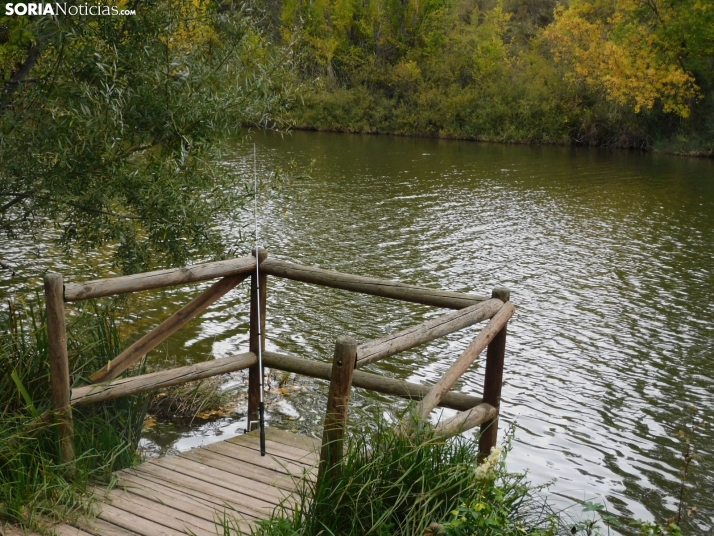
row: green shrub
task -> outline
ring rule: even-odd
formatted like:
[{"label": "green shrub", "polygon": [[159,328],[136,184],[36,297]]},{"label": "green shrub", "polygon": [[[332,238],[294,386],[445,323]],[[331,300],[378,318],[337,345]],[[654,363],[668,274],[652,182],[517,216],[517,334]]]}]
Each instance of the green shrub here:
[{"label": "green shrub", "polygon": [[525,475],[507,474],[499,449],[483,464],[479,463],[477,442],[460,436],[446,441],[435,437],[427,426],[411,438],[380,422],[377,429],[349,438],[339,474],[330,486],[317,486],[310,478],[303,478],[298,485],[296,506],[279,508],[269,520],[259,523],[255,536],[304,536],[329,535],[353,536],[422,535],[429,526],[443,525],[444,534],[457,535],[468,534],[474,524],[483,522],[494,530],[477,534],[554,535],[555,519],[545,503],[528,482]]}]

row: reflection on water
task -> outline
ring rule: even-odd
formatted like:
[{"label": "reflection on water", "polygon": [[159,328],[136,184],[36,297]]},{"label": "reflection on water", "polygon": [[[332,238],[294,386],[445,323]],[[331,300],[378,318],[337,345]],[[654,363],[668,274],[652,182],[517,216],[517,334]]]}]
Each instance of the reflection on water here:
[{"label": "reflection on water", "polygon": [[[266,170],[293,161],[312,174],[264,200],[261,207],[262,234],[272,256],[312,265],[446,289],[484,294],[496,286],[510,286],[517,310],[508,335],[502,428],[513,422],[518,425],[509,467],[528,470],[537,484],[557,477],[553,491],[568,498],[604,500],[618,513],[665,520],[677,509],[682,444],[676,434],[691,421],[690,406],[711,423],[714,398],[713,336],[714,243],[714,167],[711,161],[584,149],[488,145],[467,142],[305,133],[285,137],[269,136],[258,138],[259,159]],[[346,332],[364,341],[431,318],[445,311],[270,278],[269,285],[268,348],[329,361],[335,337]],[[238,287],[154,355],[184,362],[224,356],[247,347],[247,287]],[[369,367],[374,373],[432,384],[478,331],[471,328]],[[296,378],[288,390],[273,388],[268,396],[270,423],[317,436],[324,407],[325,382]],[[713,431],[699,428],[692,439],[703,460],[692,472],[685,499],[702,512],[694,519],[690,534],[708,534],[714,520]],[[240,409],[234,417],[209,424],[195,422],[188,431],[161,424],[147,433],[146,446],[160,453],[239,433],[245,426]],[[17,257],[36,254],[35,275],[27,271],[3,287],[12,293],[21,284],[38,283],[36,277],[46,265],[81,277],[103,266],[103,255],[66,266],[44,245],[21,246],[5,241],[0,251],[18,247]],[[200,286],[141,295],[134,304],[146,309],[125,332],[134,338],[197,293]],[[372,414],[404,406],[402,402],[356,390],[353,407]],[[457,387],[464,392],[480,394],[483,371],[476,366]],[[239,171],[250,164],[251,148],[237,146],[232,167]],[[226,233],[236,233],[237,222],[225,222]]]}]

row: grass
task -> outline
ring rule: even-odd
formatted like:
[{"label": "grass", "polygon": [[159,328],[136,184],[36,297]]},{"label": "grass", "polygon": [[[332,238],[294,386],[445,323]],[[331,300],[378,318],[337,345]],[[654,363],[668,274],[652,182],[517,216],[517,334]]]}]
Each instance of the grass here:
[{"label": "grass", "polygon": [[[353,436],[347,442],[345,455],[338,475],[330,486],[318,485],[307,476],[299,481],[296,494],[297,502],[294,507],[284,504],[278,508],[270,519],[258,523],[253,536],[368,536],[408,536],[428,534],[445,534],[451,536],[491,534],[547,536],[556,533],[556,516],[537,492],[541,489],[530,486],[525,474],[508,474],[499,448],[484,463],[479,463],[477,441],[462,437],[445,440],[436,438],[428,427],[423,427],[412,437],[401,434],[386,423],[381,421],[374,430]],[[232,534],[231,524],[223,522],[223,534]]]},{"label": "grass", "polygon": [[[504,447],[496,447],[485,460],[479,459],[478,441],[464,437],[457,437],[446,440],[435,437],[429,423],[418,427],[415,436],[405,436],[383,420],[367,430],[353,435],[347,441],[345,454],[336,476],[326,485],[326,480],[318,484],[308,472],[297,483],[295,502],[280,504],[267,520],[259,521],[252,531],[252,536],[600,536],[612,534],[611,526],[623,534],[642,536],[681,536],[682,532],[675,524],[661,524],[618,518],[607,511],[604,505],[584,502],[582,518],[574,519],[564,511],[554,511],[543,493],[549,486],[532,486],[526,473],[510,473],[505,466],[513,435],[509,433]],[[218,523],[217,533],[226,536],[240,534],[237,519],[225,518]]]},{"label": "grass", "polygon": [[[87,492],[88,483],[97,480],[108,481],[114,470],[131,465],[137,459],[136,448],[145,414],[146,403],[143,397],[133,397],[84,406],[73,411],[76,469],[72,478],[68,477],[67,468],[58,460],[57,430],[52,422],[33,428],[29,426],[44,411],[51,408],[47,341],[44,315],[40,299],[10,302],[6,310],[0,313],[0,519],[39,529],[46,520],[69,520],[86,511],[92,498]],[[75,385],[117,353],[119,345],[113,309],[90,303],[68,319],[68,346],[71,376]]]}]

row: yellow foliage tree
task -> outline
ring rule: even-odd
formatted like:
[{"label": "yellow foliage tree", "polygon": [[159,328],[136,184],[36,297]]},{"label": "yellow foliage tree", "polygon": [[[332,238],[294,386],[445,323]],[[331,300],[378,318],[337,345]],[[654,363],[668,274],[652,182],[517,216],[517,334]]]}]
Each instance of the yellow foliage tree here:
[{"label": "yellow foliage tree", "polygon": [[[568,9],[557,9],[555,22],[545,29],[545,36],[550,42],[556,61],[566,66],[565,77],[575,82],[584,83],[591,87],[604,90],[608,99],[622,105],[631,105],[637,113],[645,109],[651,109],[659,102],[665,112],[678,114],[683,117],[689,117],[691,104],[700,94],[693,74],[685,67],[683,59],[685,54],[681,44],[683,37],[673,35],[669,30],[682,16],[681,5],[676,9],[671,3],[664,0],[575,0]],[[691,10],[706,9],[706,3],[692,2],[685,9],[691,17]]]}]

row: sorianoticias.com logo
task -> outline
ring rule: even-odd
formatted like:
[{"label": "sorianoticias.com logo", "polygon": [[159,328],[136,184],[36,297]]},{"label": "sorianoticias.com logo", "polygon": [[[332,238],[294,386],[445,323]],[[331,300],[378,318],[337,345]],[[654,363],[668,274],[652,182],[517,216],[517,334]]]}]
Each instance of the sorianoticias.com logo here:
[{"label": "sorianoticias.com logo", "polygon": [[54,16],[59,15],[82,16],[120,16],[135,15],[135,10],[131,10],[123,9],[118,6],[83,3],[85,4],[63,3],[34,3],[21,2],[17,3],[5,3],[5,15],[8,16],[16,15],[20,16],[33,15],[49,15]]}]

